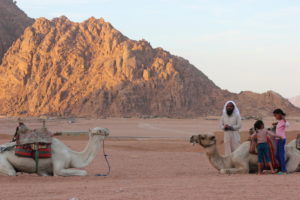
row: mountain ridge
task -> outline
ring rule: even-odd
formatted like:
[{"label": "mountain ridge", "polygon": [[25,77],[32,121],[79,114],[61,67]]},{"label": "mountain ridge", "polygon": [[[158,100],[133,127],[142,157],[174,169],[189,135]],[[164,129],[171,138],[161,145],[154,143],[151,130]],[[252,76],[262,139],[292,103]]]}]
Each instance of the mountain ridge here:
[{"label": "mountain ridge", "polygon": [[0,115],[17,115],[36,116],[45,115],[91,117],[134,117],[149,116],[172,117],[194,117],[220,114],[225,100],[236,100],[244,116],[251,115],[255,116],[268,115],[277,107],[281,107],[292,115],[299,115],[300,110],[279,95],[272,92],[261,94],[249,92],[243,92],[239,94],[231,93],[226,90],[222,90],[202,72],[183,58],[171,54],[161,48],[152,48],[149,42],[143,40],[137,41],[129,39],[102,18],[96,19],[92,17],[80,23],[70,21],[66,16],[52,19],[39,18],[30,26],[26,28],[24,32],[14,43],[5,54],[0,70]]},{"label": "mountain ridge", "polygon": [[[189,108],[189,102],[197,105],[200,111],[206,112],[203,105],[190,98],[191,95],[185,93],[195,92],[203,102],[211,102],[208,98],[198,95],[202,92],[206,94],[220,93],[219,88],[201,72],[184,59],[170,54],[160,48],[153,49],[147,41],[136,41],[130,40],[102,19],[91,18],[81,23],[73,23],[64,16],[50,21],[44,18],[39,18],[32,26],[27,28],[24,33],[9,50],[3,60],[3,66],[0,72],[5,79],[0,79],[1,93],[6,95],[0,97],[4,103],[1,109],[5,114],[14,113],[20,114],[25,113],[32,115],[39,114],[82,115],[90,115],[94,116],[103,115],[113,116],[136,115],[163,115],[178,116],[170,113],[177,112],[175,108],[179,108],[186,113],[190,113],[193,108]],[[79,79],[88,84],[89,90],[82,87],[80,83],[73,84]],[[38,96],[42,93],[50,98],[45,101]],[[98,83],[93,76],[95,72],[102,81]],[[108,104],[107,98],[111,98],[110,105],[104,108],[102,104]],[[158,98],[154,99],[149,95],[160,94]],[[74,101],[77,94],[81,94],[78,100]],[[197,88],[195,83],[205,86]],[[55,87],[54,92],[50,93],[51,87]],[[97,107],[96,111],[92,109],[93,105]],[[5,84],[10,77],[10,84]],[[43,66],[43,70],[39,70],[39,66]],[[185,75],[193,78],[188,80]],[[51,71],[51,76],[45,78]],[[70,102],[75,107],[69,107]],[[94,105],[95,100],[100,104]],[[15,98],[20,95],[24,98]],[[162,88],[160,92],[156,87]],[[44,85],[48,81],[50,85]],[[179,114],[184,116],[191,114]],[[69,73],[68,70],[76,73]],[[53,108],[54,103],[57,107]],[[192,88],[192,90],[185,89]]]},{"label": "mountain ridge", "polygon": [[32,24],[34,20],[30,18],[21,10],[17,7],[15,1],[11,0],[0,0],[0,65],[4,54],[17,38],[19,38],[23,32],[25,28]]}]

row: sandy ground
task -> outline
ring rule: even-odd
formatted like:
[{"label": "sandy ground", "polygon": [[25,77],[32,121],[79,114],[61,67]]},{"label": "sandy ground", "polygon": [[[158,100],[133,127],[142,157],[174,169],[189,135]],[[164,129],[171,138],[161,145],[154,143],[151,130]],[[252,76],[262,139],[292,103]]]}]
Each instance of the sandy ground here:
[{"label": "sandy ground", "polygon": [[[105,127],[111,129],[111,136],[140,137],[186,137],[198,133],[208,133],[220,131],[219,124],[219,119],[216,117],[210,117],[210,121],[204,118],[192,119],[169,119],[165,118],[161,119],[126,119],[122,118],[106,119],[75,119],[73,123],[69,123],[70,119],[53,119],[47,120],[47,126],[52,132],[61,131],[67,131],[86,132],[89,128],[98,127]],[[0,134],[13,134],[17,123],[17,118],[0,118]],[[287,119],[290,123],[289,131],[300,130],[300,119],[293,119]],[[23,119],[24,122],[30,127],[34,128],[41,127],[41,121],[34,119]],[[255,120],[243,120],[243,124],[242,131],[246,131],[253,126]],[[264,119],[266,127],[270,127],[274,121],[272,117]]]},{"label": "sandy ground", "polygon": [[[1,189],[0,200],[20,199],[25,200],[67,200],[72,199],[88,200],[109,199],[113,200],[122,199],[134,200],[139,199],[147,200],[158,199],[166,200],[171,199],[263,199],[271,198],[276,199],[299,199],[300,173],[290,174],[285,176],[271,175],[221,175],[209,164],[201,146],[193,146],[187,142],[192,134],[200,132],[213,132],[218,131],[218,122],[214,120],[194,119],[185,120],[157,119],[110,119],[96,120],[78,119],[75,123],[69,124],[67,120],[53,120],[48,123],[49,128],[54,131],[83,131],[96,126],[107,127],[111,129],[111,136],[106,143],[106,147],[112,167],[112,174],[108,177],[95,177],[95,173],[106,173],[106,166],[101,151],[94,162],[87,169],[89,175],[85,177],[39,177],[35,175],[20,174],[16,177],[0,177]],[[13,134],[16,121],[12,119],[0,119],[0,143],[5,143],[11,137],[3,134]],[[64,136],[58,137],[74,150],[82,150],[87,143],[87,136]],[[300,123],[292,120],[288,135],[289,140],[293,139],[300,131]],[[217,133],[218,145],[221,153],[223,149],[222,133]],[[244,130],[248,129],[254,121],[244,121]],[[27,123],[34,127],[41,126],[36,121],[28,120]],[[242,136],[243,141],[247,138],[247,133],[243,131]],[[166,138],[140,138],[150,136]],[[135,140],[136,136],[141,137]]]}]

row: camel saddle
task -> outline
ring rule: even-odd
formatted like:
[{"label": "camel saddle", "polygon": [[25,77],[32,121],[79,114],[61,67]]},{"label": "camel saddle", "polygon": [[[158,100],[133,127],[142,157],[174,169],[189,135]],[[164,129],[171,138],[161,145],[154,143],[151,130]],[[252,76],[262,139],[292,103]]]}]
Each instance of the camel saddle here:
[{"label": "camel saddle", "polygon": [[17,140],[18,145],[33,144],[39,143],[50,144],[52,143],[52,133],[45,127],[43,127],[39,129],[29,129],[26,125],[21,123],[17,128],[16,132],[17,132],[18,139]]},{"label": "camel saddle", "polygon": [[37,159],[38,158],[51,158],[51,153],[52,133],[44,126],[39,129],[29,129],[25,124],[21,123],[20,123],[16,130],[15,139],[16,140],[16,144],[15,155],[22,157],[28,157]]}]

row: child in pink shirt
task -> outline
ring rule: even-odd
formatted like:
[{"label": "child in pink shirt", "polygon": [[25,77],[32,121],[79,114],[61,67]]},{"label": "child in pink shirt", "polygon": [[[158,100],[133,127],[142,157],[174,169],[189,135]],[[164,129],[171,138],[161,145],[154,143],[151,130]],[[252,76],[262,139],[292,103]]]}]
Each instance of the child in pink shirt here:
[{"label": "child in pink shirt", "polygon": [[285,148],[286,138],[285,131],[287,124],[286,120],[285,119],[286,114],[280,109],[276,109],[273,113],[275,118],[277,121],[278,122],[273,125],[276,125],[276,133],[277,139],[278,137],[277,144],[276,157],[279,163],[280,167],[280,172],[277,174],[286,174],[287,172],[285,160]]}]

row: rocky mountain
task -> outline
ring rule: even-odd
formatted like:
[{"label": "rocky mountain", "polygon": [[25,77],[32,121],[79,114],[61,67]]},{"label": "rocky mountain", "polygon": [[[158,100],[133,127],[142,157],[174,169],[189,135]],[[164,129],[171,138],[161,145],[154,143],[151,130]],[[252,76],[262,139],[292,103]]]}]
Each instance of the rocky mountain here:
[{"label": "rocky mountain", "polygon": [[33,116],[44,115],[79,116],[104,117],[130,117],[153,116],[184,117],[193,117],[219,114],[225,101],[229,99],[237,100],[244,115],[268,115],[275,107],[281,107],[291,113],[299,115],[300,111],[285,99],[272,92],[261,95],[249,92],[244,92],[240,94],[234,94],[220,89],[206,76],[185,59],[175,56],[160,48],[154,48],[145,40],[137,41],[131,40],[123,35],[110,24],[101,19],[91,18],[81,23],[74,23],[63,16],[50,21],[43,18],[37,19],[33,25],[27,28],[20,37],[7,52],[0,67],[0,115],[29,115]]},{"label": "rocky mountain", "polygon": [[289,99],[291,103],[297,107],[299,107],[300,109],[300,96],[297,96]]},{"label": "rocky mountain", "polygon": [[83,23],[73,23],[64,16],[50,21],[43,18],[37,19],[33,25],[26,29],[24,33],[7,52],[0,70],[0,97],[1,103],[0,108],[1,114],[13,114],[40,115],[44,114],[86,116],[136,116],[147,115],[170,116],[188,116],[205,115],[216,112],[221,103],[218,98],[231,94],[221,90],[201,72],[184,59],[174,56],[160,48],[153,49],[147,41],[136,41],[130,40],[102,19],[91,18]]},{"label": "rocky mountain", "polygon": [[0,0],[0,64],[2,58],[4,54],[16,39],[20,37],[23,32],[25,28],[32,24],[34,20],[30,18],[21,10],[16,6],[16,2],[12,0]]}]

